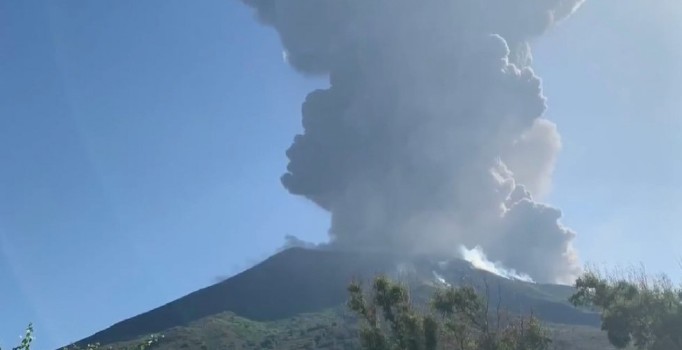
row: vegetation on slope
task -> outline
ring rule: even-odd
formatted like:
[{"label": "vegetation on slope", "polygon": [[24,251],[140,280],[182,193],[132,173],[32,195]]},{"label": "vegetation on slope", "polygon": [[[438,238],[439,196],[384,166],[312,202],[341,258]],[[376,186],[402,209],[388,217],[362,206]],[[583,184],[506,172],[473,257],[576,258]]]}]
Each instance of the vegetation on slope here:
[{"label": "vegetation on slope", "polygon": [[[426,301],[439,285],[434,278],[435,272],[454,285],[476,285],[486,278],[492,287],[491,298],[497,301],[497,292],[501,294],[504,308],[515,313],[527,313],[531,310],[543,321],[565,324],[599,326],[598,314],[579,310],[568,303],[567,299],[574,290],[570,287],[535,284],[505,279],[485,271],[477,270],[468,262],[459,260],[449,261],[444,267],[439,259],[397,256],[388,254],[329,251],[292,248],[279,253],[257,265],[227,280],[197,291],[167,304],[116,324],[78,342],[79,344],[98,343],[106,344],[139,338],[148,334],[159,333],[175,327],[185,327],[192,323],[223,312],[232,312],[248,319],[266,323],[290,318],[303,313],[313,313],[342,305],[347,299],[346,289],[348,282],[355,278],[368,280],[380,273],[408,282],[416,298]],[[396,267],[408,264],[407,274]]]},{"label": "vegetation on slope", "polygon": [[377,277],[367,297],[359,284],[354,283],[349,287],[350,297],[348,305],[360,318],[364,324],[360,332],[360,341],[364,350],[429,350],[446,349],[469,350],[548,350],[551,343],[548,332],[535,317],[510,317],[501,310],[499,300],[495,307],[495,311],[491,313],[489,298],[480,296],[472,287],[449,288],[438,291],[433,295],[430,304],[430,310],[418,310],[412,302],[407,288],[384,277]]},{"label": "vegetation on slope", "polygon": [[[142,337],[128,341],[108,344],[104,347],[98,345],[82,346],[82,350],[107,349],[125,350],[140,349],[171,350],[256,349],[279,349],[283,350],[296,349],[359,349],[361,345],[362,318],[342,305],[313,313],[306,313],[275,321],[260,322],[238,316],[230,311],[206,317],[183,326],[174,327],[163,331],[164,337]],[[549,337],[553,339],[552,349],[560,349],[603,350],[608,348],[606,339],[595,328],[548,324],[546,330]],[[479,299],[472,288],[447,289],[436,295],[441,312],[432,316],[440,322],[455,319],[456,308],[452,301],[461,300],[461,296],[469,296],[465,300],[477,306],[469,311],[478,310],[466,317],[482,317],[480,308],[483,304],[483,298]],[[525,329],[530,324],[525,324],[520,328],[515,328],[508,322],[501,333],[508,337],[515,335],[514,330]],[[32,337],[32,327],[24,338],[25,346],[16,348],[18,350],[29,350]],[[439,326],[452,331],[457,328],[455,324],[444,322]],[[411,312],[420,312],[425,310],[418,301]],[[365,302],[366,307],[378,300],[370,296]],[[358,294],[351,293],[351,300],[358,301]],[[470,334],[482,334],[479,329]],[[400,294],[407,297],[407,290]],[[468,291],[464,295],[456,291]],[[484,320],[480,318],[478,323],[482,325]],[[429,288],[430,293],[437,289]]]},{"label": "vegetation on slope", "polygon": [[[103,346],[99,344],[90,344],[83,347],[75,345],[64,348],[60,350],[138,350],[150,350],[159,345],[164,336],[152,335],[144,339],[132,342],[128,344],[122,344],[115,347],[113,346]],[[21,336],[21,341],[19,345],[11,349],[13,350],[30,350],[34,339],[34,329],[32,324],[29,324],[26,329],[24,335]]]},{"label": "vegetation on slope", "polygon": [[609,341],[618,348],[623,348],[632,345],[641,350],[675,350],[682,349],[682,289],[673,287],[667,278],[650,279],[643,273],[632,273],[628,276],[613,276],[603,277],[600,273],[592,271],[585,274],[576,281],[577,292],[570,299],[574,305],[594,307],[599,310],[602,316],[602,330],[606,331]]},{"label": "vegetation on slope", "polygon": [[[277,321],[261,322],[244,318],[229,312],[219,314],[204,318],[187,325],[176,327],[163,331],[164,336],[153,349],[158,350],[243,350],[266,349],[291,350],[298,349],[318,349],[337,350],[360,349],[359,337],[360,325],[357,318],[342,307],[319,312],[297,315],[293,317]],[[604,350],[611,349],[607,339],[598,329],[590,327],[547,324],[547,328],[553,341],[552,349],[563,350]],[[132,341],[107,344],[103,349],[136,349],[132,346],[150,338],[144,337]],[[28,348],[22,348],[18,350],[28,350]]]},{"label": "vegetation on slope", "polygon": [[[406,342],[415,342],[421,346],[414,349],[429,349],[435,344],[445,345],[441,349],[453,344],[460,344],[459,349],[528,349],[523,336],[533,334],[540,343],[533,345],[538,349],[566,350],[570,349],[597,350],[632,347],[642,350],[682,350],[682,290],[674,287],[667,279],[649,279],[643,273],[630,278],[602,277],[599,273],[589,272],[577,280],[569,302],[584,309],[596,311],[601,317],[602,333],[596,328],[547,322],[541,327],[536,319],[518,317],[519,311],[507,309],[499,300],[526,294],[524,290],[533,286],[517,285],[487,289],[477,289],[461,284],[453,288],[439,289],[432,283],[415,284],[410,290],[387,279],[376,280],[368,292],[355,283],[350,288],[350,310],[342,306],[319,308],[314,312],[296,314],[272,320],[254,320],[232,312],[215,313],[184,324],[162,329],[163,338],[143,335],[112,342],[102,342],[106,346],[80,344],[83,350],[104,349],[206,350],[213,349],[359,349],[362,344],[376,347],[370,349],[413,349],[405,346]],[[30,350],[33,339],[33,327],[29,326],[19,345],[12,350]],[[565,293],[566,289],[538,285],[537,291],[552,297]],[[273,290],[271,303],[282,303],[289,299],[277,298],[278,290]],[[263,309],[262,305],[244,302],[242,306]],[[397,335],[396,331],[410,330],[413,334]],[[316,275],[315,280],[324,284],[328,282]],[[543,343],[548,338],[552,340],[551,344]],[[269,273],[261,273],[263,280]],[[509,313],[499,313],[503,308]],[[526,308],[525,313],[535,310]],[[262,288],[262,284],[251,286]],[[437,339],[431,343],[426,339]]]}]

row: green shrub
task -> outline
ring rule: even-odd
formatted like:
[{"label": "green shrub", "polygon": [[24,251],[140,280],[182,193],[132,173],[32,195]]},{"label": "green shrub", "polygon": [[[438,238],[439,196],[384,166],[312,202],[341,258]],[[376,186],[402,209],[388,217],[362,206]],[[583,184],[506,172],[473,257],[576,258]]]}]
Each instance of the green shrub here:
[{"label": "green shrub", "polygon": [[441,289],[432,296],[430,310],[420,312],[412,305],[407,288],[384,277],[377,277],[369,293],[365,293],[359,283],[352,283],[348,289],[350,296],[348,307],[364,322],[360,332],[360,341],[364,350],[434,350],[443,348],[462,350],[544,350],[549,349],[550,341],[548,333],[534,317],[523,317],[507,318],[498,307],[495,314],[491,315],[487,298],[483,298],[471,287]]},{"label": "green shrub", "polygon": [[569,299],[574,305],[595,308],[601,313],[602,325],[602,330],[606,331],[611,344],[618,348],[624,348],[630,345],[642,350],[663,350],[682,349],[682,290],[673,287],[669,280],[664,277],[653,279],[649,278],[642,272],[630,272],[629,275],[604,277],[597,270],[586,273],[576,281],[576,293]]}]

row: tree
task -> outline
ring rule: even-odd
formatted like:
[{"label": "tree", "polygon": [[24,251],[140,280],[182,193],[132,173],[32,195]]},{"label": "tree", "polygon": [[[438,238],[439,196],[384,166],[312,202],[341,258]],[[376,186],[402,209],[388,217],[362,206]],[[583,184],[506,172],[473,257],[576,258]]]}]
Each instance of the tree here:
[{"label": "tree", "polygon": [[360,332],[360,340],[363,347],[368,350],[391,350],[395,349],[414,350],[436,350],[437,325],[433,317],[420,315],[413,309],[408,292],[403,286],[394,283],[384,277],[375,278],[373,286],[371,300],[367,301],[360,283],[352,283],[349,287],[350,298],[348,304],[349,308],[365,321],[365,325]]},{"label": "tree", "polygon": [[667,278],[650,279],[643,272],[632,274],[628,277],[602,277],[599,272],[594,271],[586,273],[577,280],[575,286],[577,290],[570,300],[576,306],[596,308],[601,314],[602,323],[601,328],[606,331],[610,342],[617,348],[624,348],[630,345],[642,350],[661,350],[682,349],[682,290],[673,287]]},{"label": "tree", "polygon": [[359,283],[352,283],[349,287],[350,298],[348,304],[349,308],[357,314],[364,324],[360,331],[360,339],[362,347],[367,350],[428,350],[445,349],[468,350],[544,350],[549,348],[550,341],[545,330],[534,317],[518,317],[510,319],[504,318],[498,302],[495,315],[491,315],[487,295],[484,299],[472,287],[452,288],[437,291],[432,297],[429,307],[425,310],[419,311],[412,303],[407,288],[384,277],[377,277],[374,282],[370,291],[366,294]]}]

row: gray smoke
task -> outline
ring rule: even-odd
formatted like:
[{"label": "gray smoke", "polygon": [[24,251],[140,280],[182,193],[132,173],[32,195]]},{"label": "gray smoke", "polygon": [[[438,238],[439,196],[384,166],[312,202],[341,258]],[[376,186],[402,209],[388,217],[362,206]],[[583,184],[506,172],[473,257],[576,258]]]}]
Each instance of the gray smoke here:
[{"label": "gray smoke", "polygon": [[260,20],[278,30],[288,61],[300,73],[328,75],[330,87],[311,92],[302,106],[304,134],[296,136],[286,155],[291,159],[282,182],[291,193],[307,197],[332,214],[331,245],[342,249],[375,248],[408,253],[456,255],[460,245],[482,247],[489,258],[541,281],[569,281],[579,269],[571,243],[575,234],[560,224],[561,211],[532,200],[547,191],[560,141],[555,125],[542,117],[546,108],[539,78],[532,72],[530,41],[575,11],[583,0],[242,0],[255,9]]}]

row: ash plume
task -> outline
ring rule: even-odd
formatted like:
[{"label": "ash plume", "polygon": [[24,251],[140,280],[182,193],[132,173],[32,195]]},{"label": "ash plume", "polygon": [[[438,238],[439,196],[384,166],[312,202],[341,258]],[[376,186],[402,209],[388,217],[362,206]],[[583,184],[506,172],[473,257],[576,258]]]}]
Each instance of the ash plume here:
[{"label": "ash plume", "polygon": [[543,117],[546,107],[539,78],[533,73],[530,41],[573,13],[582,4],[581,0],[242,0],[255,9],[261,22],[275,28],[281,38],[287,62],[304,75],[328,75],[330,87],[310,92],[302,107],[304,133],[297,135],[287,153],[290,162],[281,183],[293,194],[305,196],[331,213],[330,246],[341,249],[375,248],[414,254],[456,255],[459,246],[480,246],[490,259],[541,282],[568,282],[578,271],[578,261],[571,244],[574,233],[559,223],[561,211],[533,200],[547,192],[555,159],[561,144],[555,125]]}]

